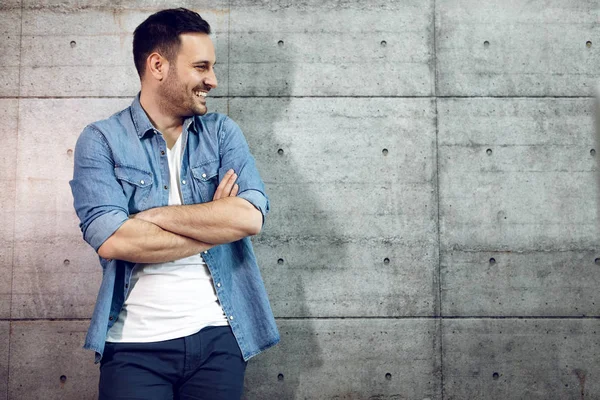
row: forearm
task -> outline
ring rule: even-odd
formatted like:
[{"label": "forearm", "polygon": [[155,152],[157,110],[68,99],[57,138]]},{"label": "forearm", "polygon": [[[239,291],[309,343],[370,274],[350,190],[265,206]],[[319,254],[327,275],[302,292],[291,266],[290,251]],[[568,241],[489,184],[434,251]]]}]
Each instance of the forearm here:
[{"label": "forearm", "polygon": [[165,230],[152,223],[136,219],[129,219],[98,249],[98,253],[102,258],[115,259],[139,263],[158,263],[171,261],[197,254],[214,246]]},{"label": "forearm", "polygon": [[233,242],[252,235],[259,233],[262,226],[262,214],[250,203],[244,199],[235,197],[227,197],[215,201],[199,204],[179,206],[169,206],[150,209],[136,215],[136,217],[152,223],[167,231],[206,243],[214,244],[214,245]]}]

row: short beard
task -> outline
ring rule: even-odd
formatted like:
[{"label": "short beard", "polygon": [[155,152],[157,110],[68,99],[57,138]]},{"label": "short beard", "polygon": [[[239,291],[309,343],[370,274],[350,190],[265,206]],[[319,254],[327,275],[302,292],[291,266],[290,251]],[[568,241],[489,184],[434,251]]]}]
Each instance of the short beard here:
[{"label": "short beard", "polygon": [[[180,117],[185,118],[192,116],[196,114],[195,105],[189,98],[185,87],[179,80],[177,76],[177,69],[176,64],[172,63],[164,82],[159,88],[159,103],[161,110],[166,113]],[[205,115],[205,112],[200,113]]]}]

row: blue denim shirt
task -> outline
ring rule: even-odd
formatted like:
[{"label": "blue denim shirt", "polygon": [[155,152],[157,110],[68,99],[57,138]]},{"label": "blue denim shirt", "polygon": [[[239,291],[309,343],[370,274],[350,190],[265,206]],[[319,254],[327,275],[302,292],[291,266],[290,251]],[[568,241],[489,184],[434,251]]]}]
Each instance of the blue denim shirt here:
[{"label": "blue denim shirt", "polygon": [[[138,94],[131,106],[107,119],[88,125],[78,139],[75,150],[74,176],[70,183],[84,240],[96,250],[133,214],[150,208],[167,206],[170,180],[165,141],[160,133],[154,128],[140,104]],[[238,175],[238,196],[250,202],[265,216],[269,210],[269,201],[246,141],[238,125],[225,115],[212,113],[185,119],[181,138],[185,144],[180,177],[183,204],[193,204],[211,201],[218,184],[228,170],[233,169]],[[279,335],[250,240],[248,236],[236,242],[216,246],[202,254],[215,283],[216,292],[245,360],[276,344],[279,340]],[[84,347],[96,351],[96,363],[102,358],[107,332],[117,319],[127,294],[134,263],[118,260],[108,260],[100,257],[103,277]]]}]

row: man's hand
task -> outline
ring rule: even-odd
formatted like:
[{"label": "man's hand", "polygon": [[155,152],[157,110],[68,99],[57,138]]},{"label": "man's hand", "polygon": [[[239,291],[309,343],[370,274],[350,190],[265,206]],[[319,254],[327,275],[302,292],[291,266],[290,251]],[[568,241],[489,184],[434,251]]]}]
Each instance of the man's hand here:
[{"label": "man's hand", "polygon": [[217,188],[212,201],[227,197],[234,197],[237,195],[239,188],[238,184],[235,182],[238,176],[235,174],[233,169],[229,169],[225,175]]}]

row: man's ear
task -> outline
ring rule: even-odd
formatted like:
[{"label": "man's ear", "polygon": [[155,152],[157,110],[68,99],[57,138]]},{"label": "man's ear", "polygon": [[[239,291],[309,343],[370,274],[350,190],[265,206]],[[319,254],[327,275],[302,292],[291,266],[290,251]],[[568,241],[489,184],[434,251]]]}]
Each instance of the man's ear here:
[{"label": "man's ear", "polygon": [[155,80],[161,81],[166,78],[168,72],[169,64],[167,60],[157,52],[153,52],[148,56],[147,61],[147,70],[150,74]]}]

